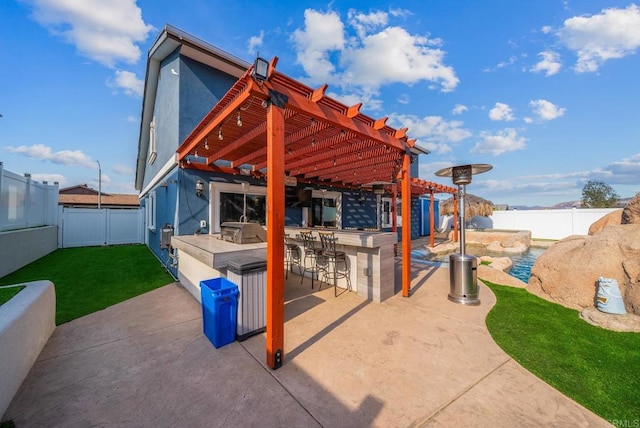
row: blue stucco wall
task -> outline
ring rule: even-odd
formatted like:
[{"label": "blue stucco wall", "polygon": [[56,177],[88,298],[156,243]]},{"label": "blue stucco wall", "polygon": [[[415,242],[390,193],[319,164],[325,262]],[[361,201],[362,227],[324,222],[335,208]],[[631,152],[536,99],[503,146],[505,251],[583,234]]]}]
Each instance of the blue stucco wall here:
[{"label": "blue stucco wall", "polygon": [[[156,217],[155,221],[156,229],[152,230],[147,228],[145,232],[147,235],[148,245],[150,249],[167,267],[176,278],[178,272],[169,266],[168,251],[160,249],[161,233],[162,228],[166,225],[170,225],[175,229],[175,210],[179,184],[179,171],[176,169],[170,174],[153,190],[156,200]],[[149,202],[148,196],[143,199],[144,206]]]},{"label": "blue stucco wall", "polygon": [[200,122],[204,117],[221,99],[237,80],[236,78],[186,57],[180,57],[180,88],[179,95],[180,99],[179,126],[178,137],[180,144]]},{"label": "blue stucco wall", "polygon": [[168,160],[173,157],[178,146],[178,115],[179,107],[178,103],[179,83],[179,75],[172,73],[172,69],[179,73],[179,57],[177,51],[170,55],[161,63],[154,109],[153,117],[155,117],[156,135],[156,146],[157,158],[153,164],[146,164],[143,188],[155,177]]}]

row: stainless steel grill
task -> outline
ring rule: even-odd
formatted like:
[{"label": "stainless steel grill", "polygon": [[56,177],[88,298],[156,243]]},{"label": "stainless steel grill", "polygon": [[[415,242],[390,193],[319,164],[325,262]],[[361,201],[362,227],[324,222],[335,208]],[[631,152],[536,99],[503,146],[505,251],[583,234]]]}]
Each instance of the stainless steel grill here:
[{"label": "stainless steel grill", "polygon": [[221,224],[221,236],[223,240],[240,244],[257,243],[266,242],[266,230],[259,224],[255,223],[233,222],[226,222]]}]

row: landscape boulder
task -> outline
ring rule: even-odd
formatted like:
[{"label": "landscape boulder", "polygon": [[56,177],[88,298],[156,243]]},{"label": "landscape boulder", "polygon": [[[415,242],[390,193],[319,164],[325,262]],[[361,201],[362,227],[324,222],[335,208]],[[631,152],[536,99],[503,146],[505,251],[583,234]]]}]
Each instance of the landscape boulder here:
[{"label": "landscape boulder", "polygon": [[621,224],[640,224],[640,193],[638,193],[624,208],[622,212],[621,219]]},{"label": "landscape boulder", "polygon": [[623,209],[619,209],[608,214],[604,216],[595,222],[591,225],[588,231],[588,235],[592,236],[598,233],[603,230],[605,226],[612,225],[618,225],[622,224],[622,217]]},{"label": "landscape boulder", "polygon": [[526,289],[539,297],[578,310],[593,306],[597,289],[598,277],[612,278],[617,280],[628,313],[640,315],[640,224],[627,224],[623,225],[611,225],[592,236],[571,236],[557,242],[542,253],[533,265],[530,278]]}]

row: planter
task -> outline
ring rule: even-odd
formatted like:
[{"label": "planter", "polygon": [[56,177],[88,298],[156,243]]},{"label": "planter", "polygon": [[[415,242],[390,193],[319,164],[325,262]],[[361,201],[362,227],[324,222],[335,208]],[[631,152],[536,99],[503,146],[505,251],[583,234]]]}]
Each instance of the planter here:
[{"label": "planter", "polygon": [[0,380],[0,415],[4,414],[15,394],[24,380],[55,328],[55,312],[56,308],[55,289],[52,282],[44,280],[21,284],[26,287],[0,307]]}]

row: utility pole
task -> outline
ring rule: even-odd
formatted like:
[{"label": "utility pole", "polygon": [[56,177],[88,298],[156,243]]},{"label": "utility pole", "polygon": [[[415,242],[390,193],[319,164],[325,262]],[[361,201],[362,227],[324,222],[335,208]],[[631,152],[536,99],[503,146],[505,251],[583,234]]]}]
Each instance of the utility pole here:
[{"label": "utility pole", "polygon": [[99,178],[98,176],[99,180],[98,199],[98,209],[101,209],[101,166],[99,161],[96,161],[98,165],[99,169],[98,168]]}]

